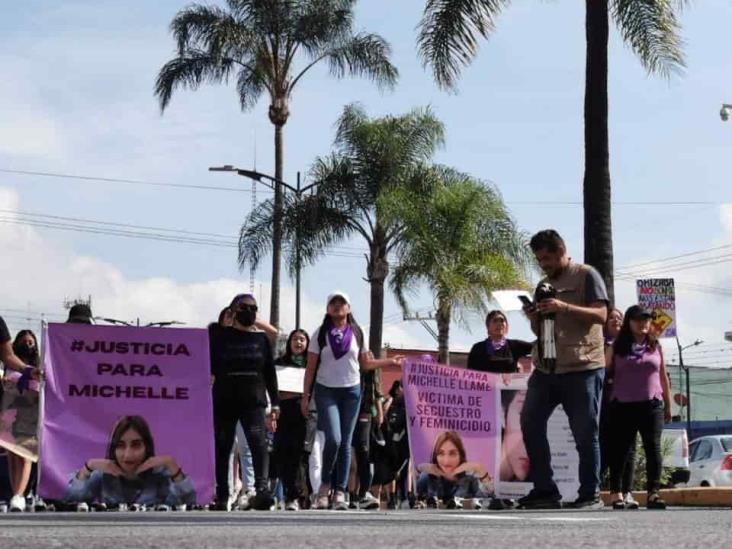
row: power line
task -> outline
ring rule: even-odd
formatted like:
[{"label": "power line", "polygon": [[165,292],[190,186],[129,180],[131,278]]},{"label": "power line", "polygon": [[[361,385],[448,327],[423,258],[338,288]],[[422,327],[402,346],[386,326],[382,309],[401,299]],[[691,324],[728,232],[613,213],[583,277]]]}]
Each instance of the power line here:
[{"label": "power line", "polygon": [[700,254],[732,248],[732,245],[724,245],[715,247],[668,257],[644,262],[629,265],[619,268],[618,271],[624,271],[647,265],[669,262],[678,259]]},{"label": "power line", "polygon": [[160,187],[168,187],[189,189],[196,190],[219,191],[247,193],[251,193],[250,189],[235,187],[184,184],[163,182],[155,182],[140,180],[80,175],[49,172],[3,169],[0,168],[0,173],[5,173],[17,175],[34,176],[101,182]]}]

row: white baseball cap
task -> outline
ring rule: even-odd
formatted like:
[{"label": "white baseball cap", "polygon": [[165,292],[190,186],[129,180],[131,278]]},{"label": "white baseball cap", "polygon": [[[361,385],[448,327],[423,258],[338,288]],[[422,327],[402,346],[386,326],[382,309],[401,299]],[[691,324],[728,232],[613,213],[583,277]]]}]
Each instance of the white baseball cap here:
[{"label": "white baseball cap", "polygon": [[338,297],[342,298],[350,307],[351,303],[350,298],[347,293],[339,290],[335,290],[335,291],[328,295],[327,299],[326,306],[328,306],[334,298]]}]

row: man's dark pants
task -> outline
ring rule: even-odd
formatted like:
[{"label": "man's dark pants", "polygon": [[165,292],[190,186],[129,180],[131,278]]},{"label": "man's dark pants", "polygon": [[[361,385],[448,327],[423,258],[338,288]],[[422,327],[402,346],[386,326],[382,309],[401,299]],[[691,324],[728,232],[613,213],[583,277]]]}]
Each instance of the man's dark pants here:
[{"label": "man's dark pants", "polygon": [[544,495],[558,495],[558,490],[553,478],[550,450],[547,435],[547,427],[548,419],[558,405],[562,405],[567,416],[579,456],[579,499],[594,499],[599,493],[600,477],[599,417],[605,371],[603,367],[593,370],[560,374],[547,374],[535,369],[528,382],[528,389],[521,415],[521,424],[524,442],[530,462],[530,479],[534,484],[534,489]]}]

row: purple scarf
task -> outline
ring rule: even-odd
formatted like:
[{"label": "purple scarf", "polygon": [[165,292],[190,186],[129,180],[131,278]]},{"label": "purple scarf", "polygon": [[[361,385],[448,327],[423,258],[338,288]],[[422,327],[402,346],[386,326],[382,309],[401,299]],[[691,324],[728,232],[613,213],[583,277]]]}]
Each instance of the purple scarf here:
[{"label": "purple scarf", "polygon": [[631,346],[631,352],[628,358],[632,358],[636,360],[641,360],[645,354],[649,352],[650,344],[649,340],[646,338],[643,342],[639,344],[634,342]]},{"label": "purple scarf", "polygon": [[504,337],[496,343],[489,337],[486,341],[486,351],[489,356],[493,356],[497,352],[505,347],[507,343],[507,339]]},{"label": "purple scarf", "polygon": [[341,329],[331,326],[328,331],[328,343],[336,360],[342,358],[350,350],[353,334],[352,326],[348,323],[345,328]]}]

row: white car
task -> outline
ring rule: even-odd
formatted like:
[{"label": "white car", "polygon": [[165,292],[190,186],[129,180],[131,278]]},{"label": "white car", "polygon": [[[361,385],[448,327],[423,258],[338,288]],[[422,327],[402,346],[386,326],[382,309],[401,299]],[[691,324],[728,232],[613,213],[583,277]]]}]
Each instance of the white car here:
[{"label": "white car", "polygon": [[694,440],[689,444],[690,460],[690,479],[686,486],[707,486],[711,487],[720,486],[732,486],[732,435],[709,435]]}]

